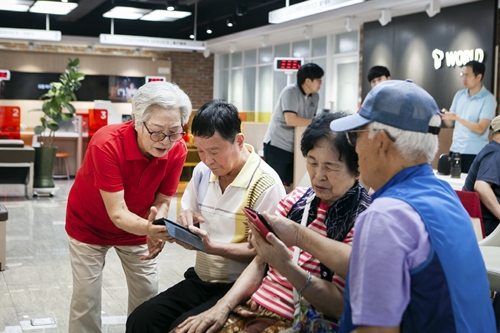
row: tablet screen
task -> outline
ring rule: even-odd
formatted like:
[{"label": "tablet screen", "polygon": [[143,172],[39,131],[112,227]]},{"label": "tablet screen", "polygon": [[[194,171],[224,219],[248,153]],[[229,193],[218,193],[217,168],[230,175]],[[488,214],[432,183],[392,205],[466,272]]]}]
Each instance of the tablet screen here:
[{"label": "tablet screen", "polygon": [[153,224],[165,224],[168,232],[170,236],[201,251],[206,252],[204,245],[200,237],[192,232],[184,226],[165,218],[153,221]]}]

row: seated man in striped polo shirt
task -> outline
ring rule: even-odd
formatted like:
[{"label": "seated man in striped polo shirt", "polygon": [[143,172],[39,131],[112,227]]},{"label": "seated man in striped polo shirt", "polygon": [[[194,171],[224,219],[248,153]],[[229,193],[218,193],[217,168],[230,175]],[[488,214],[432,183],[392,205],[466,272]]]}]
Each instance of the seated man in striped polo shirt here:
[{"label": "seated man in striped polo shirt", "polygon": [[[274,211],[280,199],[286,195],[278,174],[258,156],[252,146],[244,143],[244,136],[241,132],[241,121],[237,109],[232,105],[222,100],[215,100],[202,106],[197,112],[192,123],[192,134],[202,162],[193,170],[193,176],[182,197],[181,204],[182,211],[177,222],[187,226],[202,238],[207,253],[197,251],[195,266],[187,270],[184,275],[184,280],[138,307],[129,317],[127,323],[127,332],[167,332],[189,317],[209,309],[230,289],[235,281],[255,256],[255,250],[250,248],[247,242],[248,228],[245,224],[246,218],[241,208],[247,206],[259,211]],[[185,247],[190,247],[175,241]]]},{"label": "seated man in striped polo shirt", "polygon": [[[322,265],[319,258],[301,249],[305,243],[310,243],[310,238],[296,238],[294,232],[279,232],[280,240],[270,232],[264,239],[250,223],[252,230],[250,239],[257,251],[257,256],[238,279],[231,290],[211,309],[197,316],[191,317],[179,326],[175,333],[196,332],[256,332],[277,333],[293,326],[294,312],[304,313],[307,317],[320,316],[326,319],[321,322],[334,331],[342,314],[344,290],[344,282],[347,272],[352,239],[354,232],[354,223],[358,215],[366,209],[370,203],[370,199],[365,189],[359,184],[358,158],[353,146],[348,145],[345,133],[335,133],[331,131],[329,125],[331,121],[345,115],[338,112],[333,114],[325,113],[315,117],[304,133],[301,142],[301,151],[306,160],[307,169],[311,182],[311,188],[299,187],[281,200],[276,210],[276,215],[286,217],[295,222],[296,226],[304,225],[310,233],[322,235],[315,242],[319,244],[327,241],[330,246],[328,256],[333,258],[331,267],[335,272]],[[295,320],[293,327],[297,332],[308,331],[305,326],[310,326],[312,322]],[[293,243],[297,248],[286,248]],[[269,220],[272,215],[262,214]],[[313,307],[305,306],[308,301]]]}]

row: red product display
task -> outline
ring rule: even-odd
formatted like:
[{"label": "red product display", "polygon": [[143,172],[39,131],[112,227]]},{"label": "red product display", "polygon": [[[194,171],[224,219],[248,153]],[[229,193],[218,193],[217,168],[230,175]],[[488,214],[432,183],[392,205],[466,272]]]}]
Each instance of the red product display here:
[{"label": "red product display", "polygon": [[20,139],[20,121],[21,111],[20,107],[16,106],[0,106],[0,139]]},{"label": "red product display", "polygon": [[89,139],[94,135],[96,131],[105,126],[108,124],[108,111],[105,109],[89,109],[88,118],[88,131]]}]

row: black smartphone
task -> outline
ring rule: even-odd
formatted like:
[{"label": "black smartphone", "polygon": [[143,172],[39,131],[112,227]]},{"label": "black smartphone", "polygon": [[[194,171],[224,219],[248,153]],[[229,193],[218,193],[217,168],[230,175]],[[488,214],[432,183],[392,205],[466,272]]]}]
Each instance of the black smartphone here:
[{"label": "black smartphone", "polygon": [[206,252],[202,239],[197,235],[191,232],[189,229],[182,225],[170,220],[166,218],[161,218],[153,221],[153,225],[165,225],[170,236],[201,251]]}]

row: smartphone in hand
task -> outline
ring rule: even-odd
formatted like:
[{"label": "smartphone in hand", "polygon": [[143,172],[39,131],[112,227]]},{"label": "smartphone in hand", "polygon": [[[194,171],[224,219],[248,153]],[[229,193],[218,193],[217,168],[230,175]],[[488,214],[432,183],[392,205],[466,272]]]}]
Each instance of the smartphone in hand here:
[{"label": "smartphone in hand", "polygon": [[265,238],[268,233],[270,232],[274,234],[277,238],[277,236],[270,225],[260,213],[248,207],[243,207],[242,209],[249,220],[258,230],[261,235]]}]

